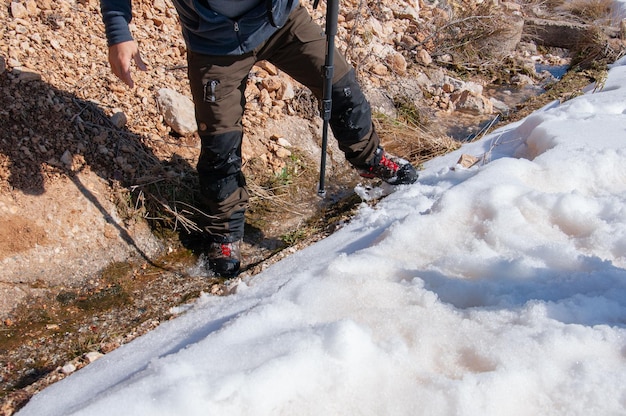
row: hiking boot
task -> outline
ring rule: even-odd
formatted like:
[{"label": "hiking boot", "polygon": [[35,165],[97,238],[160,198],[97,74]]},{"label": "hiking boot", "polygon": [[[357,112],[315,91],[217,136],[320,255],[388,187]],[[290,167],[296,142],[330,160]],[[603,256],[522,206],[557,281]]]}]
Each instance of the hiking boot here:
[{"label": "hiking boot", "polygon": [[387,153],[379,147],[376,151],[372,164],[370,166],[360,170],[360,176],[370,179],[378,178],[392,185],[411,184],[415,182],[418,178],[418,174],[415,168],[409,162],[405,160]]},{"label": "hiking boot", "polygon": [[240,269],[240,241],[235,242],[225,243],[214,242],[210,244],[207,253],[208,260],[210,269],[217,275],[226,278],[236,277]]}]

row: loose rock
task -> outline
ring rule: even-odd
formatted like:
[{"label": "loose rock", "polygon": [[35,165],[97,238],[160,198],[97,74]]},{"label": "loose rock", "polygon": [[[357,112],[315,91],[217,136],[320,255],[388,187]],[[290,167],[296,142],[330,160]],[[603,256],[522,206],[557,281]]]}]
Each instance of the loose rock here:
[{"label": "loose rock", "polygon": [[164,120],[173,130],[182,135],[186,135],[197,131],[197,124],[195,119],[194,106],[191,99],[173,90],[167,88],[163,88],[158,91],[157,98],[157,102]]},{"label": "loose rock", "polygon": [[17,2],[11,2],[10,8],[12,17],[18,19],[24,19],[28,17],[28,11],[26,7],[21,3]]}]

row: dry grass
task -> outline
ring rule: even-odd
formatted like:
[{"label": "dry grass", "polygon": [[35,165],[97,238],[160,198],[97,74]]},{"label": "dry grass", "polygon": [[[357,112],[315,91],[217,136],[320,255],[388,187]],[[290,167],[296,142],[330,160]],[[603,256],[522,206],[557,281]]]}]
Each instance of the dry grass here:
[{"label": "dry grass", "polygon": [[585,22],[597,22],[605,24],[611,24],[617,14],[615,10],[615,5],[613,0],[569,0],[556,9],[570,15],[579,18]]},{"label": "dry grass", "polygon": [[251,182],[247,185],[250,196],[250,203],[258,205],[264,204],[270,207],[270,211],[278,211],[287,212],[299,216],[303,216],[305,213],[300,209],[298,204],[294,201],[293,195],[283,192],[276,188],[271,188],[265,187],[258,183]]},{"label": "dry grass", "polygon": [[382,114],[376,114],[374,118],[374,123],[378,134],[382,137],[386,149],[395,154],[400,154],[418,166],[429,160],[457,149],[460,147],[460,143],[449,137],[436,135],[425,128],[404,120],[391,118]]},{"label": "dry grass", "polygon": [[584,23],[590,23],[595,22],[605,24],[615,23],[614,18],[618,17],[614,0],[525,0],[521,3],[530,10],[535,9],[543,9],[549,15],[551,19],[560,18],[567,20],[575,20]]},{"label": "dry grass", "polygon": [[484,2],[480,4],[460,1],[462,2],[454,2],[446,15],[440,14],[432,22],[434,29],[430,36],[420,43],[425,46],[432,45],[432,54],[437,56],[446,55],[451,55],[455,66],[470,69],[475,69],[485,66],[492,66],[501,60],[506,53],[500,46],[505,43],[501,40],[508,38],[511,32],[511,17],[504,14],[501,9],[494,7],[493,2]]},{"label": "dry grass", "polygon": [[572,67],[578,69],[601,68],[615,61],[625,54],[623,43],[618,40],[609,38],[600,28],[594,27],[586,33],[579,43],[578,47],[573,51]]}]

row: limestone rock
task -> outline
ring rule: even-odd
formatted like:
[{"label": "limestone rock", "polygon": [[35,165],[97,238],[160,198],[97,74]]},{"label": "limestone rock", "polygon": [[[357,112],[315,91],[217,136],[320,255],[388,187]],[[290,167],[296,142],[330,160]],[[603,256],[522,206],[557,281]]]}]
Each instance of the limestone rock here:
[{"label": "limestone rock", "polygon": [[159,11],[162,12],[164,12],[167,8],[167,6],[164,0],[155,0],[153,3],[154,8]]},{"label": "limestone rock", "polygon": [[393,53],[387,56],[387,61],[392,71],[400,75],[406,74],[407,67],[407,63],[403,55],[399,53]]},{"label": "limestone rock", "polygon": [[33,71],[31,70],[27,70],[23,68],[19,68],[21,69],[16,69],[15,71],[18,75],[18,80],[24,82],[36,81],[40,81],[42,78],[41,74]]},{"label": "limestone rock", "polygon": [[474,156],[467,154],[462,154],[458,161],[457,162],[458,165],[460,165],[465,168],[468,168],[474,165],[479,162],[480,159]]},{"label": "limestone rock", "polygon": [[505,103],[495,98],[492,97],[489,99],[492,104],[494,111],[496,111],[499,113],[504,114],[508,114],[511,110],[509,106]]},{"label": "limestone rock", "polygon": [[380,63],[376,63],[372,66],[371,71],[371,72],[377,75],[383,76],[388,74],[388,69],[384,64]]},{"label": "limestone rock", "polygon": [[277,92],[276,97],[277,99],[285,101],[295,98],[295,92],[293,82],[289,78],[285,78],[281,80],[281,86]]},{"label": "limestone rock", "polygon": [[195,118],[194,106],[192,100],[182,94],[167,88],[161,88],[157,94],[157,102],[162,115],[166,123],[176,132],[182,135],[191,134],[197,130],[197,124]]},{"label": "limestone rock", "polygon": [[531,40],[538,45],[556,47],[568,49],[575,48],[586,40],[592,38],[595,30],[593,26],[567,21],[561,21],[531,18],[527,18],[524,22],[523,27],[523,34],[524,38]]},{"label": "limestone rock", "polygon": [[269,92],[274,92],[280,89],[281,88],[281,84],[280,80],[276,77],[266,77],[268,78],[264,78],[261,82],[262,87]]},{"label": "limestone rock", "polygon": [[77,370],[76,366],[72,363],[67,363],[61,368],[61,372],[66,375],[68,375],[73,373]]},{"label": "limestone rock", "polygon": [[273,76],[278,75],[279,72],[275,65],[267,61],[260,61],[254,65],[266,71],[269,75]]},{"label": "limestone rock", "polygon": [[482,52],[495,57],[503,57],[512,54],[521,40],[525,22],[523,17],[513,14],[505,17],[507,19],[507,23],[503,29],[498,31],[492,35],[487,37],[483,40],[477,41],[477,46]]},{"label": "limestone rock", "polygon": [[103,357],[103,354],[99,352],[95,351],[90,351],[92,352],[89,352],[84,355],[84,359],[89,363],[92,363],[102,357]]},{"label": "limestone rock", "polygon": [[61,157],[60,160],[67,168],[71,167],[73,160],[72,153],[68,150],[66,150]]},{"label": "limestone rock", "polygon": [[408,19],[416,22],[420,20],[419,9],[420,11],[419,1],[409,1],[407,2],[393,3],[389,4],[392,10],[395,17],[399,19]]},{"label": "limestone rock", "polygon": [[422,64],[426,66],[430,65],[433,61],[433,60],[429,53],[424,49],[420,49],[417,54],[416,57],[417,62]]},{"label": "limestone rock", "polygon": [[10,8],[12,17],[18,19],[24,19],[28,17],[28,11],[25,5],[21,3],[17,2],[11,2]]},{"label": "limestone rock", "polygon": [[117,111],[112,115],[110,119],[113,124],[118,128],[122,128],[126,126],[127,122],[127,118],[126,114],[122,111]]},{"label": "limestone rock", "polygon": [[34,0],[28,0],[25,2],[25,6],[27,10],[28,15],[33,16],[37,15],[39,11],[38,9],[37,2]]},{"label": "limestone rock", "polygon": [[464,90],[453,94],[449,97],[457,110],[460,111],[473,114],[491,114],[493,111],[493,105],[490,100],[483,96],[474,92],[468,90]]}]

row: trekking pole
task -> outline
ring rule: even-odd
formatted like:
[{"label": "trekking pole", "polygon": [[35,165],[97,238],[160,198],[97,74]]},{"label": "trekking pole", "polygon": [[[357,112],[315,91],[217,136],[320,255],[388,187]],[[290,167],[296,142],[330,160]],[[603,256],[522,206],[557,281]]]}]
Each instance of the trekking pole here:
[{"label": "trekking pole", "polygon": [[[323,67],[323,79],[324,77],[321,115],[323,120],[320,171],[318,194],[322,199],[326,195],[325,186],[326,154],[327,150],[329,121],[331,117],[332,103],[332,83],[334,68],[334,60],[335,38],[337,33],[338,19],[338,6],[339,0],[327,0],[326,23],[325,31],[326,35],[326,50],[325,63]],[[316,10],[320,0],[315,0],[313,6]]]}]

